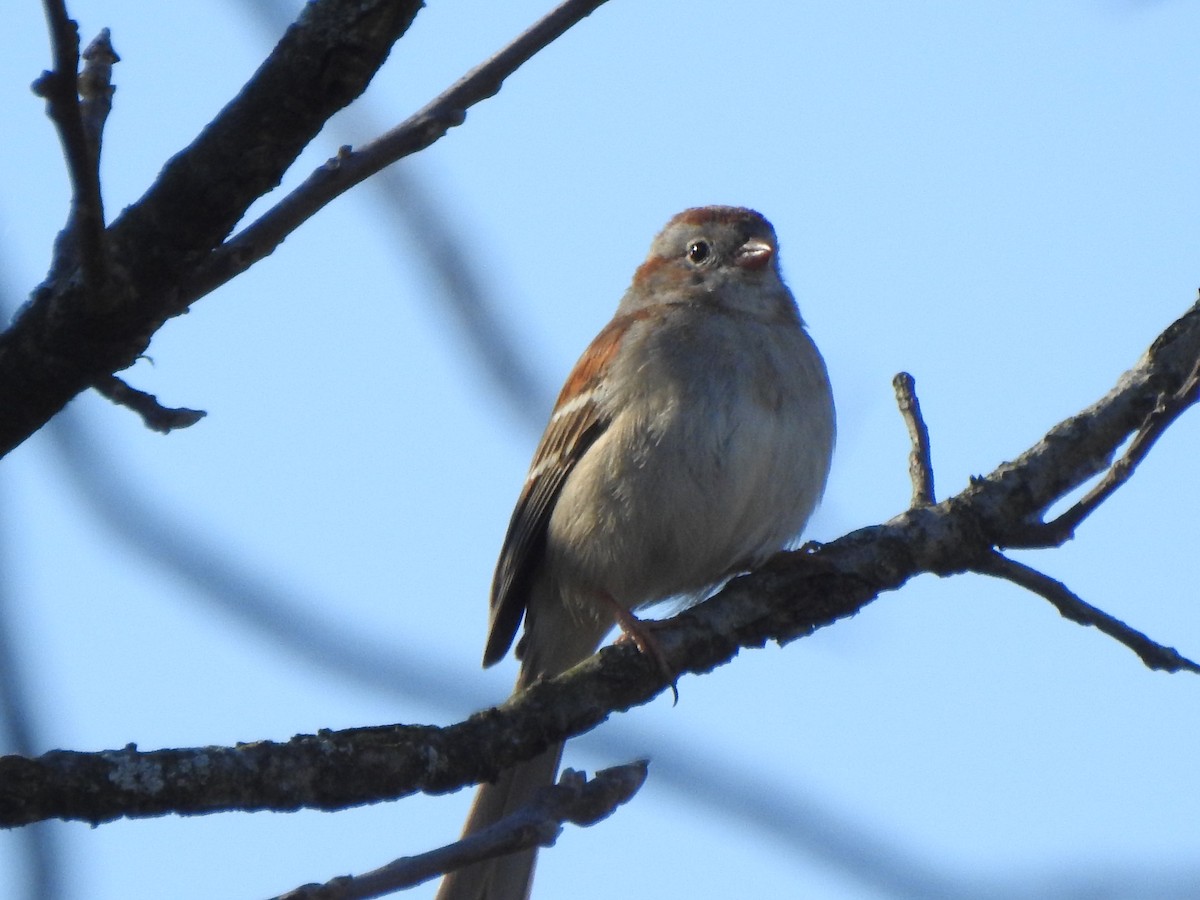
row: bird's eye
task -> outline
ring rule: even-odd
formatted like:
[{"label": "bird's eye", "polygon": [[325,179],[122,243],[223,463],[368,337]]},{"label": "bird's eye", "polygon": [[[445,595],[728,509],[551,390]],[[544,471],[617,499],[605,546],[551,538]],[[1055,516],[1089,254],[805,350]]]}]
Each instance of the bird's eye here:
[{"label": "bird's eye", "polygon": [[687,259],[694,264],[699,264],[706,260],[711,254],[711,246],[707,241],[702,239],[693,241],[688,245],[686,253]]}]

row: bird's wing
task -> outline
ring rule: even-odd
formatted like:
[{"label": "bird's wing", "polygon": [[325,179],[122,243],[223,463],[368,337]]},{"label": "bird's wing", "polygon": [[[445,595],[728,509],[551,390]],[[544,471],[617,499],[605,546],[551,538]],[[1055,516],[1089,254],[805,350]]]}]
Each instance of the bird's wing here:
[{"label": "bird's wing", "polygon": [[512,643],[528,603],[532,579],[543,558],[548,524],[565,482],[577,463],[611,423],[613,412],[600,406],[602,378],[630,325],[646,316],[643,310],[614,319],[591,343],[568,377],[537,450],[508,527],[492,585],[490,627],[484,655],[485,667],[501,660]]}]

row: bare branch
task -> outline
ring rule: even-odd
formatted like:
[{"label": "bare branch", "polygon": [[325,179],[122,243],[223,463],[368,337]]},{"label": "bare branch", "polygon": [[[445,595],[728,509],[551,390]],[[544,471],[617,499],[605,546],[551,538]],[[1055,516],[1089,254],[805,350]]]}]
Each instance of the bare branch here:
[{"label": "bare branch", "polygon": [[168,161],[147,193],[118,216],[106,232],[111,264],[100,290],[90,290],[54,267],[0,341],[0,454],[6,453],[45,423],[74,396],[104,376],[127,368],[144,352],[153,334],[167,319],[184,311],[188,301],[179,294],[179,283],[205,255],[221,244],[252,202],[276,186],[289,166],[330,117],[360,94],[421,7],[420,0],[313,0],[241,91],[188,147]]},{"label": "bare branch", "polygon": [[[0,827],[49,818],[67,818],[99,823],[116,817],[258,809],[339,808],[400,797],[416,791],[438,793],[495,777],[499,771],[543,751],[549,744],[593,728],[614,712],[647,702],[669,685],[658,664],[628,644],[607,647],[561,676],[535,684],[501,706],[444,729],[418,726],[380,727],[297,737],[285,744],[259,743],[142,753],[133,748],[92,754],[56,751],[35,759],[0,757]],[[655,633],[671,671],[703,673],[731,660],[742,648],[790,642],[854,613],[886,591],[895,590],[920,573],[949,575],[978,570],[985,556],[1046,507],[1103,468],[1164,394],[1174,394],[1188,380],[1200,355],[1200,308],[1197,304],[1178,320],[1100,402],[1054,428],[1030,450],[936,506],[912,508],[886,523],[859,530],[809,552],[780,553],[757,572],[732,580],[717,595],[657,627]],[[1030,585],[1052,594],[1044,580],[1027,578]]]},{"label": "bare branch", "polygon": [[81,100],[80,115],[88,145],[98,171],[103,129],[112,107],[112,100],[115,90],[112,84],[112,68],[120,60],[111,43],[111,32],[105,27],[96,38],[83,50],[82,57],[84,64],[78,80],[78,89]]},{"label": "bare branch", "polygon": [[[190,146],[170,160],[145,196],[120,214],[107,231],[107,246],[112,258],[102,292],[85,290],[54,268],[0,340],[0,453],[7,453],[41,426],[71,398],[103,377],[128,367],[144,352],[152,335],[168,318],[182,313],[195,298],[231,276],[213,271],[198,280],[196,264],[219,247],[253,202],[276,186],[291,163],[333,114],[359,95],[422,6],[420,0],[312,0],[242,91]],[[396,158],[425,147],[461,121],[467,107],[495,92],[514,68],[605,0],[571,0],[398,129],[334,165],[332,197]],[[243,249],[231,244],[225,249],[234,273],[247,267],[254,259],[236,261]],[[324,186],[324,168],[310,179]],[[270,252],[255,242],[250,254]],[[317,209],[330,198],[317,196]],[[296,224],[312,214],[302,210]]]},{"label": "bare branch", "polygon": [[370,900],[413,886],[470,864],[531,848],[553,846],[566,821],[586,827],[604,819],[633,797],[647,778],[648,761],[641,761],[598,771],[590,782],[583,773],[568,769],[563,771],[558,784],[543,788],[529,805],[500,820],[490,827],[445,847],[412,857],[406,857],[360,876],[341,876],[321,885],[304,885],[275,900]]},{"label": "bare branch", "polygon": [[915,380],[908,372],[900,372],[892,379],[899,409],[909,431],[912,447],[909,457],[909,471],[913,486],[912,507],[929,506],[935,504],[934,479],[932,468],[929,432],[921,412],[920,405],[915,392]]},{"label": "bare branch", "polygon": [[89,136],[80,108],[78,74],[79,60],[79,36],[77,23],[70,19],[63,0],[44,0],[43,5],[50,33],[54,59],[54,69],[43,73],[32,85],[34,93],[46,99],[48,113],[58,130],[72,185],[72,200],[68,220],[56,243],[52,272],[65,274],[77,264],[81,268],[86,290],[97,290],[103,285],[107,269],[103,209],[99,177],[99,132]]},{"label": "bare branch", "polygon": [[1076,528],[1103,502],[1126,482],[1165,430],[1188,408],[1200,400],[1200,358],[1187,378],[1174,394],[1163,396],[1135,435],[1124,455],[1113,464],[1102,479],[1082,498],[1057,518],[1043,526],[1047,534],[1041,540],[1059,546],[1072,536]]},{"label": "bare branch", "polygon": [[974,571],[1009,581],[1049,601],[1063,617],[1082,625],[1092,626],[1134,651],[1148,668],[1173,673],[1181,671],[1200,673],[1200,666],[1178,653],[1174,648],[1163,646],[1118,619],[1087,603],[1071,591],[1062,583],[1028,566],[997,553],[989,553],[976,566]]},{"label": "bare branch", "polygon": [[[1042,520],[1045,510],[1094,476],[1108,470],[1116,452],[1128,437],[1146,428],[1147,419],[1166,397],[1186,391],[1200,358],[1200,303],[1196,303],[1156,339],[1135,367],[1124,374],[1105,397],[1054,427],[1041,441],[1015,461],[1004,464],[986,478],[978,479],[964,495],[975,505],[982,518],[981,524],[997,547],[1037,548],[1058,546],[1070,536],[1045,527]],[[1011,507],[1009,500],[1023,492],[1026,501]]]},{"label": "bare branch", "polygon": [[[277,584],[270,575],[214,547],[212,537],[140,484],[99,434],[92,431],[77,410],[69,409],[48,425],[48,435],[62,462],[61,475],[78,489],[80,497],[106,530],[136,553],[171,571],[191,589],[179,593],[179,599],[229,616],[241,629],[327,675],[394,698],[417,699],[444,709],[475,708],[481,703],[463,679],[441,666],[421,640],[365,633],[348,626],[344,618],[313,611],[338,609],[334,598],[299,597]],[[856,815],[820,804],[794,781],[785,790],[763,773],[706,748],[671,740],[660,731],[651,736],[630,720],[609,720],[604,729],[591,735],[590,752],[609,759],[626,758],[653,743],[662,762],[656,768],[656,786],[686,797],[687,802],[790,848],[794,856],[820,860],[855,881],[886,894],[897,884],[910,885],[913,897],[977,897],[979,892],[941,875],[937,865],[892,836],[876,835]]]},{"label": "bare branch", "polygon": [[139,414],[148,428],[163,434],[191,426],[207,415],[205,411],[186,408],[171,408],[162,406],[154,395],[134,388],[116,376],[108,376],[98,380],[94,386],[98,393],[118,405],[124,406]]},{"label": "bare branch", "polygon": [[[397,233],[396,244],[414,259],[424,262],[439,289],[430,293],[429,300],[443,304],[449,315],[437,318],[463,340],[471,353],[468,359],[480,366],[484,388],[498,393],[524,427],[539,435],[552,406],[556,389],[538,369],[539,354],[531,353],[494,283],[494,276],[470,249],[469,229],[442,203],[436,191],[427,186],[418,169],[412,162],[386,166],[365,185],[381,202],[382,212]],[[330,141],[340,141],[338,134],[379,134],[385,130],[369,98],[364,98],[331,123]],[[288,0],[257,0],[241,6],[258,17],[271,33],[277,33],[291,21],[292,5]]]},{"label": "bare branch", "polygon": [[608,0],[566,0],[491,58],[481,64],[407,120],[357,151],[345,146],[275,206],[215,251],[187,282],[182,291],[188,302],[209,293],[270,254],[291,232],[335,198],[397,160],[424,149],[464,122],[469,108],[499,92],[505,79],[541,50]]}]

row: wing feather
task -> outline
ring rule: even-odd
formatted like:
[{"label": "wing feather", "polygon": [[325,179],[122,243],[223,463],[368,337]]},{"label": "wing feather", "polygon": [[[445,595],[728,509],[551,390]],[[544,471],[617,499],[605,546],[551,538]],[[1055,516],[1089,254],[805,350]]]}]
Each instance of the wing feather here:
[{"label": "wing feather", "polygon": [[532,580],[543,559],[548,526],[564,484],[577,463],[611,423],[611,415],[601,407],[598,387],[629,326],[647,316],[643,310],[614,319],[593,341],[571,372],[560,394],[548,426],[535,453],[531,468],[513,513],[501,551],[492,586],[490,627],[484,655],[484,666],[492,665],[505,655],[513,641],[528,604]]}]

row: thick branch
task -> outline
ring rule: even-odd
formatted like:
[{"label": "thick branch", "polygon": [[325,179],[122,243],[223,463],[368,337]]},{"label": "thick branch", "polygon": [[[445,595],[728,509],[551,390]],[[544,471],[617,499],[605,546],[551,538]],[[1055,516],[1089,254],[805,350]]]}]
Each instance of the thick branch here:
[{"label": "thick branch", "polygon": [[196,266],[219,247],[252,202],[275,187],[293,161],[329,118],[362,91],[421,7],[420,0],[313,0],[240,93],[189,147],[168,162],[149,192],[108,228],[105,250],[113,263],[102,285],[54,269],[0,343],[0,455],[7,453],[53,416],[73,395],[134,362],[164,321],[184,311],[195,298],[265,255],[291,230],[332,198],[397,158],[428,146],[463,119],[467,107],[498,91],[504,77],[604,1],[571,0],[400,127],[358,153],[348,153],[317,172],[302,191],[287,198],[258,227],[224,250],[204,275],[196,276]]},{"label": "thick branch", "polygon": [[[286,742],[143,753],[133,749],[90,754],[55,751],[36,759],[0,758],[0,825],[18,825],[50,817],[100,822],[119,817],[245,809],[338,808],[400,797],[418,791],[438,793],[494,777],[502,769],[539,753],[551,742],[587,731],[616,711],[645,703],[668,686],[657,663],[627,644],[609,647],[558,678],[538,684],[502,705],[451,727],[396,726],[323,733]],[[705,672],[732,659],[741,648],[794,640],[854,613],[880,595],[923,573],[950,575],[979,569],[985,557],[1058,499],[1107,466],[1118,448],[1165,396],[1179,392],[1200,358],[1200,305],[1173,324],[1103,400],[1057,426],[1028,451],[939,505],[911,509],[885,524],[862,529],[812,551],[781,554],[756,573],[732,580],[719,594],[655,630],[667,661],[676,672]]]},{"label": "thick branch", "polygon": [[52,272],[10,329],[0,336],[0,452],[6,453],[36,430],[74,396],[100,378],[132,365],[162,322],[187,308],[177,286],[197,261],[221,243],[252,202],[278,184],[288,167],[330,116],[360,94],[415,16],[421,0],[314,0],[243,89],[190,146],[168,162],[151,189],[108,228],[106,249],[113,264],[104,285],[90,285],[65,273]]},{"label": "thick branch", "polygon": [[[1070,535],[1042,524],[1045,511],[1075,488],[1110,467],[1117,450],[1132,435],[1153,426],[1155,411],[1164,405],[1171,407],[1171,398],[1186,390],[1200,357],[1200,303],[1196,304],[1157,338],[1135,367],[1124,374],[1106,397],[1054,427],[1041,441],[1013,462],[1003,464],[985,479],[977,479],[969,489],[949,503],[967,502],[980,517],[980,527],[994,539],[995,546],[1033,548],[1060,546]],[[1165,423],[1172,421],[1183,408],[1179,408]]]}]

